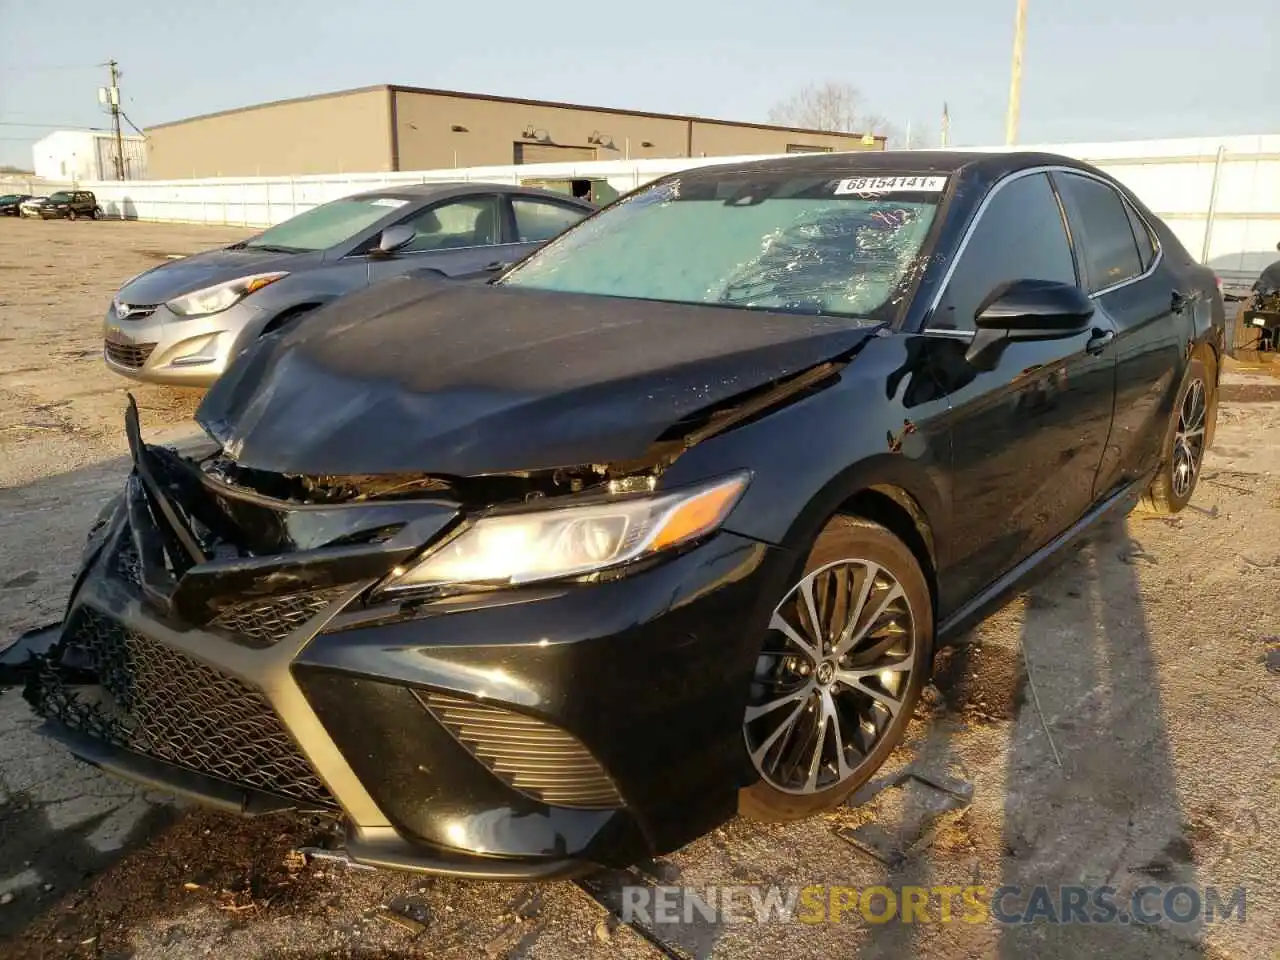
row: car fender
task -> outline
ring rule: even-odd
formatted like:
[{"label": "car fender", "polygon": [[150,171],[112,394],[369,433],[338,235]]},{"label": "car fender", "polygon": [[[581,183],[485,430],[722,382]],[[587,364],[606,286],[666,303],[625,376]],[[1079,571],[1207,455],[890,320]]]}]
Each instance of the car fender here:
[{"label": "car fender", "polygon": [[688,449],[663,476],[663,486],[674,486],[750,468],[753,480],[723,526],[732,532],[803,553],[828,519],[865,493],[884,497],[908,515],[931,556],[943,551],[949,500],[946,477],[951,457],[946,398],[904,401],[904,397],[931,397],[938,391],[911,389],[911,378],[933,376],[920,358],[928,353],[911,345],[919,337],[891,334],[871,338],[831,384],[766,415]]},{"label": "car fender", "polygon": [[272,328],[273,324],[287,314],[318,308],[367,285],[363,261],[337,263],[295,273],[267,286],[244,301],[253,307],[253,316],[246,322],[237,335],[232,354],[236,355]]}]

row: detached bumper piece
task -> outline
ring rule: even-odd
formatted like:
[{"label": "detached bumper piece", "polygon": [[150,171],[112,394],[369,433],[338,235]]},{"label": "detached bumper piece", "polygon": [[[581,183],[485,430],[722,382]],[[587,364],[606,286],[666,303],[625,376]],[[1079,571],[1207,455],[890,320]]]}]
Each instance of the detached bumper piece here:
[{"label": "detached bumper piece", "polygon": [[[58,665],[46,657],[28,685],[28,697],[39,714],[110,745],[223,781],[293,800],[303,807],[336,810],[337,804],[276,715],[265,695],[244,683],[126,627],[91,607],[79,606],[66,623],[60,645]],[[78,675],[96,685],[68,683]]]}]

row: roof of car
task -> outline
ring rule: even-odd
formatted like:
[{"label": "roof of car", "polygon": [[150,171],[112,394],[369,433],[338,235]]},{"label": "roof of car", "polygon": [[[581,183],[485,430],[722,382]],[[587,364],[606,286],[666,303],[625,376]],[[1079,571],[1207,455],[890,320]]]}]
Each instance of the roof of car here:
[{"label": "roof of car", "polygon": [[802,154],[729,164],[716,164],[687,171],[679,175],[690,177],[700,174],[712,176],[757,170],[793,172],[799,175],[822,175],[841,176],[883,173],[923,173],[952,174],[968,168],[981,168],[984,175],[995,176],[1026,167],[1057,165],[1088,169],[1087,165],[1067,157],[1049,153],[1012,151],[925,150],[904,151],[861,151]]},{"label": "roof of car", "polygon": [[583,203],[580,199],[566,195],[529,187],[508,184],[471,181],[442,181],[429,183],[394,185],[384,186],[357,194],[352,198],[369,197],[385,197],[419,201],[443,198],[460,194],[479,193],[508,193],[513,192],[548,195],[571,202]]}]

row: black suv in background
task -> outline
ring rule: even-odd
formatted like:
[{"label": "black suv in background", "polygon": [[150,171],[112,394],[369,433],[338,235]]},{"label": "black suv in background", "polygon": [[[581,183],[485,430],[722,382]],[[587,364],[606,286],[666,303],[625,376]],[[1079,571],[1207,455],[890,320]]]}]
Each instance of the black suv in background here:
[{"label": "black suv in background", "polygon": [[41,219],[64,218],[74,220],[82,216],[97,220],[100,212],[94,193],[90,191],[58,191],[51,195],[44,204],[40,206],[38,213]]},{"label": "black suv in background", "polygon": [[26,194],[6,194],[0,196],[0,216],[20,216],[19,206],[24,201],[30,199],[30,195]]}]

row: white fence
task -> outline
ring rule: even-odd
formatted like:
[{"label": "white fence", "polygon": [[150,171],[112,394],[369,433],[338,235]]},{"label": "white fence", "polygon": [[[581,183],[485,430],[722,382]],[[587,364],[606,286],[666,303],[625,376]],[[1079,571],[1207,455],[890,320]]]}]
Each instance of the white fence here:
[{"label": "white fence", "polygon": [[[1250,279],[1277,256],[1276,245],[1280,238],[1280,135],[1148,141],[1020,146],[1088,160],[1126,184],[1169,224],[1189,250],[1230,282]],[[81,186],[94,190],[107,215],[132,219],[240,225],[250,228],[275,224],[319,203],[383,185],[459,180],[511,183],[578,178],[605,180],[615,189],[624,192],[662,175],[695,166],[752,158],[679,159],[542,164],[377,174],[85,183]]]}]

